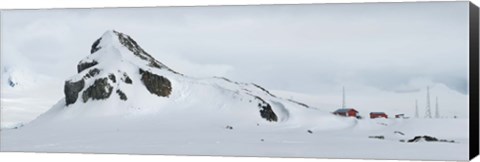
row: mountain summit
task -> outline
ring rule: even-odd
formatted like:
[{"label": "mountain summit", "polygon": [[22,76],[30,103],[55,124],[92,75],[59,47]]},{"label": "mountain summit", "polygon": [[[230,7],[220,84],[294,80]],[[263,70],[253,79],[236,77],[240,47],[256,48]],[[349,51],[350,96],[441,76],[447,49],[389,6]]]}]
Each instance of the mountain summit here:
[{"label": "mountain summit", "polygon": [[77,66],[78,74],[65,83],[64,91],[67,106],[76,103],[80,96],[83,102],[90,100],[101,100],[109,98],[114,90],[120,99],[125,101],[129,98],[122,89],[127,88],[134,83],[130,76],[135,76],[134,79],[140,78],[139,82],[143,83],[147,90],[153,94],[163,97],[168,97],[172,89],[170,81],[166,78],[160,75],[150,72],[154,69],[169,72],[173,75],[177,73],[155,59],[141,48],[131,37],[122,33],[112,30],[104,33],[102,37],[96,40],[91,47],[91,54],[79,62]]}]

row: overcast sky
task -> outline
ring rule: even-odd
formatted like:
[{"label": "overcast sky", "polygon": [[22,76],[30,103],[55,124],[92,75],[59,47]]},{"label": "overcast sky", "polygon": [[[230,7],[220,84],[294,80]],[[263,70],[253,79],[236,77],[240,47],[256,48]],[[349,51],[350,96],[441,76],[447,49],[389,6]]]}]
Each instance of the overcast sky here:
[{"label": "overcast sky", "polygon": [[381,111],[387,107],[393,112],[412,112],[415,99],[424,107],[426,86],[432,86],[432,102],[435,96],[439,96],[444,110],[450,114],[467,115],[468,80],[468,2],[436,2],[434,3],[394,3],[299,5],[236,6],[206,7],[171,7],[149,8],[42,10],[19,10],[2,12],[1,37],[2,66],[24,66],[39,74],[63,80],[75,74],[77,62],[89,54],[91,44],[107,30],[114,29],[132,36],[145,50],[161,62],[182,73],[196,77],[223,76],[237,81],[258,83],[268,89],[298,93],[319,97],[318,101],[299,99],[312,103],[324,103],[334,108],[341,103],[341,86],[347,87],[349,106]]}]

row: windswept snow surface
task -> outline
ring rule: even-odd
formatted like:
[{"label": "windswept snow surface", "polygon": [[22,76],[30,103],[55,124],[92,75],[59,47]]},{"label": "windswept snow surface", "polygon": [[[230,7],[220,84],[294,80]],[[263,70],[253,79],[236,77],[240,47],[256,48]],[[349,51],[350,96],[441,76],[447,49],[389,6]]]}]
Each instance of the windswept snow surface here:
[{"label": "windswept snow surface", "polygon": [[[93,84],[93,79],[107,77],[111,74],[117,76],[116,81],[108,80],[112,87],[113,92],[108,99],[83,101],[81,93],[75,103],[66,106],[66,100],[62,99],[50,109],[31,122],[17,129],[2,129],[0,141],[1,151],[108,153],[156,154],[194,155],[263,156],[288,157],[355,158],[382,159],[457,160],[468,160],[468,119],[433,119],[429,120],[417,119],[357,119],[336,116],[327,111],[291,100],[282,98],[255,84],[235,82],[224,78],[196,78],[185,76],[154,60],[158,67],[154,67],[146,54],[144,60],[135,55],[117,39],[118,33],[109,30],[101,38],[95,51],[80,62],[97,61],[97,64],[82,71],[67,80],[74,81],[85,79],[85,88]],[[171,82],[172,92],[167,96],[161,97],[147,91],[139,73],[139,68],[166,78]],[[442,139],[455,140],[455,143],[424,142],[418,143],[405,143],[398,140],[407,140],[420,135],[428,135]],[[276,117],[276,121],[268,120],[261,116],[260,109],[268,103]],[[84,76],[94,67],[101,71],[88,80]],[[126,73],[132,80],[131,84],[123,83],[119,77]],[[121,88],[128,100],[121,100],[114,91]],[[385,136],[384,140],[368,138],[369,136]],[[400,131],[405,135],[400,135],[394,131]]]},{"label": "windswept snow surface", "polygon": [[[337,123],[328,121],[315,129],[293,124],[280,124],[262,123],[258,125],[249,125],[244,122],[223,120],[203,120],[197,119],[181,120],[173,116],[142,116],[109,117],[99,118],[87,118],[81,121],[58,121],[40,126],[28,125],[20,129],[2,130],[1,151],[52,152],[153,154],[196,155],[260,156],[294,157],[385,159],[445,160],[467,160],[468,154],[468,119],[406,119],[370,120],[340,119],[351,124],[341,129],[334,128]],[[410,139],[418,135],[429,135],[444,139],[455,140],[456,143],[423,142],[417,143],[407,143],[399,142],[400,139]],[[385,135],[385,140],[367,138],[378,135]],[[225,125],[231,125],[233,129],[225,129]],[[405,133],[403,136],[393,132],[398,131]],[[307,133],[308,128],[312,130],[313,134]]]}]

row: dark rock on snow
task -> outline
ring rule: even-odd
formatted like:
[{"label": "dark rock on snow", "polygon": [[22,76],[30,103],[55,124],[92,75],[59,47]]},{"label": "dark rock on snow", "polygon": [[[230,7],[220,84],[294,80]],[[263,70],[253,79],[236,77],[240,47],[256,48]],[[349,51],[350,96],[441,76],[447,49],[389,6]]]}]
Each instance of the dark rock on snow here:
[{"label": "dark rock on snow", "polygon": [[171,84],[169,80],[166,78],[165,77],[154,74],[148,71],[145,71],[141,69],[139,71],[141,75],[141,79],[143,83],[149,92],[155,94],[159,96],[165,97],[169,96],[172,90]]},{"label": "dark rock on snow", "polygon": [[122,91],[118,89],[117,89],[116,93],[118,94],[121,100],[127,100],[127,98],[126,94]]},{"label": "dark rock on snow", "polygon": [[414,142],[419,142],[423,140],[427,142],[445,142],[452,143],[456,142],[454,140],[438,139],[434,137],[426,135],[422,136],[416,136],[412,139],[408,140],[407,142],[411,143]]},{"label": "dark rock on snow", "polygon": [[108,77],[113,83],[116,83],[116,78],[114,74],[109,74]]},{"label": "dark rock on snow", "polygon": [[96,81],[92,85],[85,90],[84,90],[82,95],[83,101],[83,102],[87,102],[90,98],[94,100],[106,99],[111,95],[113,88],[108,82],[108,78],[101,78],[101,79],[94,80]]},{"label": "dark rock on snow", "polygon": [[277,115],[275,114],[270,105],[261,98],[257,96],[254,97],[258,100],[259,100],[260,104],[259,102],[258,106],[260,109],[260,113],[261,117],[267,120],[267,121],[276,122],[278,119]]},{"label": "dark rock on snow", "polygon": [[124,77],[122,79],[125,83],[130,84],[132,84],[132,81],[130,77],[125,73],[123,75]]},{"label": "dark rock on snow", "polygon": [[125,34],[115,31],[114,32],[118,37],[119,40],[121,44],[128,48],[132,53],[140,58],[149,62],[149,66],[151,67],[169,69],[167,70],[174,71],[172,70],[163,64],[154,59],[154,58],[140,47],[135,40],[134,40],[129,36]]},{"label": "dark rock on snow", "polygon": [[100,49],[102,47],[98,47],[99,44],[101,40],[101,38],[98,39],[92,44],[90,53],[92,54]]},{"label": "dark rock on snow", "polygon": [[88,62],[80,63],[77,65],[77,69],[78,73],[79,73],[86,69],[96,65],[99,63],[95,61],[91,61],[93,62]]},{"label": "dark rock on snow", "polygon": [[84,77],[84,79],[92,78],[93,77],[100,73],[100,70],[96,68],[94,68],[90,70],[89,71]]},{"label": "dark rock on snow", "polygon": [[70,103],[71,104],[75,103],[78,97],[79,92],[83,89],[85,85],[85,81],[83,79],[76,82],[66,81],[64,87],[64,91],[66,103],[67,107]]},{"label": "dark rock on snow", "polygon": [[383,136],[369,136],[369,138],[378,139],[382,139],[382,140],[386,138]]},{"label": "dark rock on snow", "polygon": [[394,131],[395,134],[405,135],[403,132],[399,131]]}]

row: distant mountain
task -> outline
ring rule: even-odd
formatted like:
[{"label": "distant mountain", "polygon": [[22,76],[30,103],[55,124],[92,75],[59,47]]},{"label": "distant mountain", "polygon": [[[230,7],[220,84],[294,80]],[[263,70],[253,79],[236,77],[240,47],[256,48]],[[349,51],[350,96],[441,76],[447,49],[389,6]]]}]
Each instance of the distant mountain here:
[{"label": "distant mountain", "polygon": [[2,81],[2,87],[17,88],[28,88],[34,86],[39,79],[30,71],[25,68],[12,66],[2,66],[2,71],[1,75]]}]

